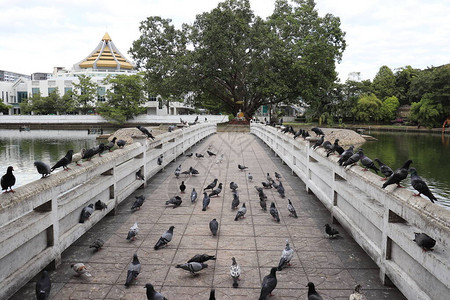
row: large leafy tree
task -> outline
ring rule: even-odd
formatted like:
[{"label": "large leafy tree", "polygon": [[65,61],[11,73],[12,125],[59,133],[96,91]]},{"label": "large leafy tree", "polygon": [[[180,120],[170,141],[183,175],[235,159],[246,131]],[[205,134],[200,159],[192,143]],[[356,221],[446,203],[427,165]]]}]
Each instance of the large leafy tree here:
[{"label": "large leafy tree", "polygon": [[97,109],[100,114],[111,121],[122,124],[127,120],[143,112],[144,108],[140,106],[145,103],[142,78],[140,75],[117,75],[115,76],[107,76],[104,81],[105,84],[111,85],[111,87],[106,93],[106,100],[98,104]]},{"label": "large leafy tree", "polygon": [[415,69],[408,65],[408,66],[403,67],[396,70],[395,74],[396,95],[401,105],[406,104],[410,104],[411,102],[409,96],[409,91],[411,84],[412,79],[418,76],[418,74],[420,71],[419,69]]},{"label": "large leafy tree", "polygon": [[443,106],[432,98],[433,97],[431,93],[426,93],[419,102],[413,102],[411,106],[411,112],[410,116],[411,120],[417,122],[419,126],[422,125],[431,128],[435,126],[439,126],[441,123],[441,117],[443,113]]},{"label": "large leafy tree", "polygon": [[86,75],[78,75],[79,83],[73,83],[74,89],[73,97],[76,102],[77,106],[83,114],[87,114],[90,111],[94,110],[97,97],[98,84],[92,81],[90,77]]},{"label": "large leafy tree", "polygon": [[[340,19],[328,14],[319,18],[313,0],[297,0],[290,3],[285,0],[276,0],[274,14],[265,21],[254,15],[248,0],[226,0],[211,11],[198,15],[192,25],[183,24],[183,30],[176,31],[169,22],[156,18],[149,18],[140,24],[141,36],[134,44],[130,51],[133,57],[144,70],[149,81],[149,86],[157,86],[156,92],[162,95],[163,90],[162,85],[154,84],[169,78],[168,90],[176,94],[190,92],[194,103],[203,104],[205,99],[209,99],[208,103],[222,103],[215,106],[235,115],[241,109],[248,118],[262,105],[271,104],[297,102],[301,101],[310,105],[322,100],[332,87],[336,78],[335,63],[340,60],[345,47],[344,34],[340,29]],[[322,105],[316,105],[317,117],[321,114]],[[173,59],[163,66],[162,62]],[[154,72],[163,69],[160,73]]]},{"label": "large leafy tree", "polygon": [[379,99],[383,100],[396,94],[396,79],[391,69],[387,66],[382,66],[376,75],[373,80],[372,86],[373,92]]},{"label": "large leafy tree", "polygon": [[358,99],[357,104],[353,109],[353,113],[355,114],[356,119],[365,122],[373,121],[374,120],[378,121],[382,117],[380,109],[382,105],[382,101],[377,98],[373,93],[369,95],[364,95]]},{"label": "large leafy tree", "polygon": [[382,103],[381,110],[381,119],[388,122],[393,120],[396,116],[397,110],[400,104],[398,99],[394,96],[386,98]]}]

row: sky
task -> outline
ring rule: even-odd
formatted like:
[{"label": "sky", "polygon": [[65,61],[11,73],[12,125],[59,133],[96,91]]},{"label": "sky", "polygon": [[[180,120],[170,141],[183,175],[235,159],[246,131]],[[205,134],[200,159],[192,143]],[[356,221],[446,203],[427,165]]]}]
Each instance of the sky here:
[{"label": "sky", "polygon": [[[210,11],[221,1],[217,0],[132,0],[128,1],[108,0],[0,0],[0,70],[26,74],[37,72],[51,73],[56,66],[70,69],[75,64],[87,57],[100,41],[106,31],[125,57],[130,58],[128,53],[133,41],[139,37],[139,23],[150,16],[159,16],[172,20],[176,27],[180,28],[183,23],[192,24],[197,14]],[[394,70],[408,65],[421,69],[450,63],[450,23],[447,19],[450,8],[450,0],[363,0],[316,0],[316,8],[320,16],[330,13],[340,18],[347,45],[341,63],[336,66],[341,81],[344,83],[350,73],[359,72],[361,80],[368,79],[372,80],[381,66],[385,65]],[[273,11],[275,0],[250,0],[251,6],[255,14],[263,18],[268,17]]]}]

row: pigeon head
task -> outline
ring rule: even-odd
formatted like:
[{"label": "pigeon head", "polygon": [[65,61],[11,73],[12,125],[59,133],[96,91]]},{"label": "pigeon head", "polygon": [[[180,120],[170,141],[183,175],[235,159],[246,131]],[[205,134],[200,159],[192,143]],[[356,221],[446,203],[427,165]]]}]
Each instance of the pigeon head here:
[{"label": "pigeon head", "polygon": [[410,168],[409,171],[411,174],[412,175],[417,175],[417,170],[414,168]]},{"label": "pigeon head", "polygon": [[94,204],[89,204],[88,207],[93,208],[94,206]]},{"label": "pigeon head", "polygon": [[169,231],[173,232],[173,230],[175,227],[174,226],[170,226]]},{"label": "pigeon head", "polygon": [[407,160],[409,161],[406,161],[402,168],[408,169],[410,164],[414,162],[411,160]]},{"label": "pigeon head", "polygon": [[235,257],[232,257],[232,260],[233,264],[236,264],[236,260]]},{"label": "pigeon head", "polygon": [[152,284],[148,283],[143,287],[151,291],[154,291],[154,288]]},{"label": "pigeon head", "polygon": [[276,272],[278,269],[276,267],[272,267],[270,273],[272,276],[275,276]]},{"label": "pigeon head", "polygon": [[206,268],[209,266],[205,263],[201,263],[202,267],[202,268]]},{"label": "pigeon head", "polygon": [[308,291],[315,292],[315,287],[314,283],[310,282],[308,282],[307,286],[309,289],[310,290]]},{"label": "pigeon head", "polygon": [[275,207],[275,203],[273,202],[271,202],[271,207]]},{"label": "pigeon head", "polygon": [[15,170],[13,168],[12,165],[11,167],[10,165],[7,169],[7,172],[10,173]]}]

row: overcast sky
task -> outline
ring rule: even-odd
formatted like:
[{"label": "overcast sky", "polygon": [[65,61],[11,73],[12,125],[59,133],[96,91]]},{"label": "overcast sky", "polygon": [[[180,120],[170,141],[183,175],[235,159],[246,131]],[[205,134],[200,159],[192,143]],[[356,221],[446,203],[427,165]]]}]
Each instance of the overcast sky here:
[{"label": "overcast sky", "polygon": [[[215,8],[220,1],[216,0],[134,0],[128,1],[106,0],[0,0],[0,70],[29,74],[36,72],[52,72],[54,66],[70,68],[89,54],[107,31],[118,49],[129,58],[128,51],[132,43],[139,35],[139,22],[150,16],[159,16],[172,19],[177,28],[183,23],[192,24],[196,15]],[[450,11],[450,0],[316,0],[316,7],[320,15],[328,13],[340,17],[343,29],[346,33],[347,48],[342,61],[337,67],[341,81],[345,81],[350,72],[361,72],[361,79],[373,79],[381,66],[386,65],[393,69],[408,65],[421,69],[450,63],[450,23],[447,18]],[[250,0],[252,8],[256,15],[266,18],[272,13],[275,0]]]}]

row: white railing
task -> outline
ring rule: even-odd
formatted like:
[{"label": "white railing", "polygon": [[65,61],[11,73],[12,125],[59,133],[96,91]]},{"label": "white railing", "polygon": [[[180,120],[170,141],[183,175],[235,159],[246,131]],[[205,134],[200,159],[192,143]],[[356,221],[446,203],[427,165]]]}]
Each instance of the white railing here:
[{"label": "white railing", "polygon": [[[445,299],[449,298],[450,278],[449,266],[450,260],[449,242],[450,238],[450,211],[421,197],[413,197],[410,191],[396,188],[392,185],[383,190],[379,175],[369,172],[363,172],[360,167],[353,167],[346,171],[336,163],[339,158],[331,156],[327,158],[323,149],[312,150],[308,142],[301,139],[294,140],[292,135],[287,135],[272,127],[255,123],[251,123],[251,132],[262,140],[279,156],[306,185],[307,190],[312,192],[330,211],[333,218],[339,222],[380,268],[380,277],[383,283],[393,282],[408,299]],[[414,243],[414,232],[424,232],[437,241],[434,251],[425,253]]]},{"label": "white railing", "polygon": [[[140,170],[147,180],[200,140],[216,132],[216,124],[206,123],[158,135],[156,140],[152,142],[144,138],[136,138],[134,143],[125,147],[83,163],[82,167],[73,167],[69,172],[61,171],[48,177],[17,188],[14,193],[0,194],[0,299],[5,299],[16,291],[49,264],[58,265],[61,259],[61,253],[107,214],[114,211],[118,204],[139,188],[146,184],[141,180],[137,180],[135,173]],[[96,210],[85,223],[80,224],[79,219],[82,208],[99,200],[106,202],[108,209],[101,211]],[[157,164],[157,159],[162,153],[164,157],[162,166]]]}]

